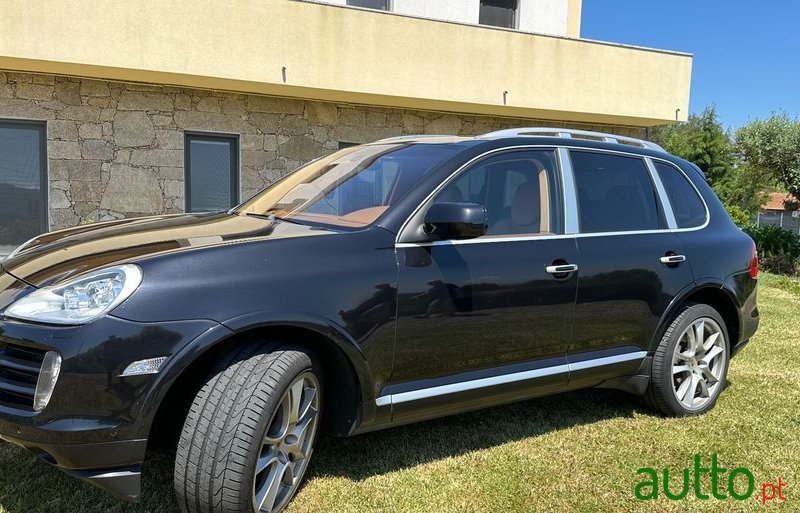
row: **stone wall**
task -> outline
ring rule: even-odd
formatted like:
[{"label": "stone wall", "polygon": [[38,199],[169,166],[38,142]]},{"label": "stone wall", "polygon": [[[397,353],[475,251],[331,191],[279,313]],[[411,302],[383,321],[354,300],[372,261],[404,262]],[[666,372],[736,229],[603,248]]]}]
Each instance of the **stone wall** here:
[{"label": "stone wall", "polygon": [[[150,214],[183,212],[184,206],[184,131],[197,131],[240,135],[241,197],[245,199],[305,162],[338,149],[340,143],[361,143],[404,134],[449,134],[472,135],[515,126],[564,126],[563,122],[489,117],[338,104],[204,90],[101,81],[0,71],[0,119],[47,120],[47,149],[49,161],[50,229],[64,228],[84,222]],[[571,127],[644,137],[644,128],[572,124]]]}]

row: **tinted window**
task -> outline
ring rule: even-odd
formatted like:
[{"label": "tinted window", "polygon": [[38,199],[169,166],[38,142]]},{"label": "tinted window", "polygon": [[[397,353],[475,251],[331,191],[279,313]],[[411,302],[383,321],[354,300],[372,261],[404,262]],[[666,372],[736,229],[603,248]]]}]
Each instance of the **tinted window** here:
[{"label": "tinted window", "polygon": [[47,230],[47,212],[45,179],[44,132],[45,127],[43,123],[0,122],[0,254],[9,253],[14,247]]},{"label": "tinted window", "polygon": [[374,9],[383,10],[389,10],[389,0],[347,0],[347,5],[352,6]]},{"label": "tinted window", "polygon": [[683,173],[673,166],[662,163],[654,163],[666,192],[674,214],[678,228],[688,228],[700,226],[706,221],[706,211],[705,206],[694,188]]},{"label": "tinted window", "polygon": [[559,194],[554,153],[550,151],[526,151],[504,153],[484,160],[458,177],[437,195],[435,202],[473,202],[486,206],[488,218],[487,236],[560,233],[561,227]]},{"label": "tinted window", "polygon": [[479,24],[493,26],[508,28],[516,28],[517,0],[480,0]]},{"label": "tinted window", "polygon": [[594,152],[570,151],[578,199],[580,230],[586,233],[646,230],[653,230],[666,227],[658,207],[657,195],[645,164],[641,158],[620,156]]},{"label": "tinted window", "polygon": [[191,212],[218,211],[230,209],[238,203],[238,138],[234,136],[226,136],[187,134],[186,139],[186,211]]}]

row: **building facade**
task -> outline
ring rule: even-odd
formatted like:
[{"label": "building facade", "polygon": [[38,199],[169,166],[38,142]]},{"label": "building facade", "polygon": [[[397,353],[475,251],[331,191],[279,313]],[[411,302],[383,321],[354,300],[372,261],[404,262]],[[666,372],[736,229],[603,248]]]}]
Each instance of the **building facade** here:
[{"label": "building facade", "polygon": [[526,32],[576,38],[580,37],[581,0],[435,0],[326,0],[329,4],[366,8],[436,20],[513,29]]},{"label": "building facade", "polygon": [[687,111],[691,55],[579,40],[579,0],[492,0],[425,2],[420,0],[342,1],[337,5],[295,0],[242,0],[226,6],[212,0],[135,2],[110,5],[100,0],[53,3],[35,8],[22,0],[0,0],[0,181],[0,254],[42,231],[128,216],[223,209],[240,202],[305,162],[345,146],[398,135],[424,133],[473,135],[513,126],[565,126],[645,137],[647,127],[670,122]]}]

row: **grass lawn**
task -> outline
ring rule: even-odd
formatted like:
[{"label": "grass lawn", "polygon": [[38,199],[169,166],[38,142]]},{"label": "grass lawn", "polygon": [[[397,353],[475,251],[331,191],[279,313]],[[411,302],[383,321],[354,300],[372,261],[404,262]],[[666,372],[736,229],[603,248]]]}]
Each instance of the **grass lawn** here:
[{"label": "grass lawn", "polygon": [[[390,512],[555,512],[702,511],[714,512],[765,511],[800,511],[800,339],[800,281],[763,274],[759,288],[762,325],[752,343],[733,360],[729,373],[729,385],[711,414],[689,419],[663,419],[642,408],[634,398],[615,391],[593,390],[571,393],[346,439],[323,439],[316,450],[308,481],[288,511],[292,513],[385,511]],[[125,505],[37,461],[27,453],[7,444],[0,444],[0,513],[47,512],[177,512],[171,489],[171,470],[166,458],[148,464],[145,477],[145,496],[141,505]],[[728,468],[747,467],[753,474],[759,492],[761,483],[784,478],[786,502],[763,505],[756,498],[700,501],[693,496],[682,501],[671,501],[662,496],[645,504],[634,498],[633,487],[643,479],[635,473],[640,467],[670,468],[674,491],[680,490],[682,469],[691,467],[696,452],[708,467],[712,453],[718,453],[721,466]],[[736,479],[738,492],[747,488],[744,476]],[[705,493],[710,493],[710,479],[707,473],[702,481]]]}]

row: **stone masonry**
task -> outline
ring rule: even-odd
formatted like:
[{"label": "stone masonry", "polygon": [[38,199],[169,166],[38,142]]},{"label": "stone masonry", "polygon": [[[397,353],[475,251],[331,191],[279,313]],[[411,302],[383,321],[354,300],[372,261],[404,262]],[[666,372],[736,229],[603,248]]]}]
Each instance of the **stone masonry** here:
[{"label": "stone masonry", "polygon": [[[307,161],[339,149],[340,143],[362,143],[404,134],[448,134],[473,135],[516,126],[563,126],[564,122],[479,116],[362,106],[164,86],[114,82],[0,71],[0,118],[47,121],[47,156],[49,160],[49,189],[50,229],[59,229],[87,222],[153,214],[184,212],[184,131],[235,134],[239,135],[241,174],[241,199],[245,199]],[[644,128],[572,124],[571,127],[644,137]]]}]

